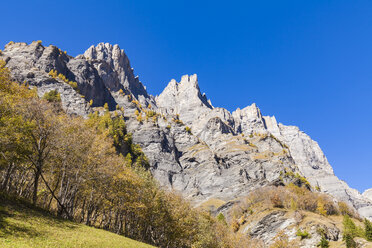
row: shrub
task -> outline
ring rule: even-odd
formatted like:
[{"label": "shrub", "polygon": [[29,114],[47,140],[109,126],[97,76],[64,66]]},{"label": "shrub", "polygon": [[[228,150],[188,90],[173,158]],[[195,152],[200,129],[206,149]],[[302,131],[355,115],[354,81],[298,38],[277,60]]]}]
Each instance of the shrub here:
[{"label": "shrub", "polygon": [[69,81],[68,80],[68,84],[75,90],[79,89],[78,88],[77,82]]},{"label": "shrub", "polygon": [[323,248],[329,248],[329,242],[326,238],[324,234],[322,234],[321,239],[317,246]]},{"label": "shrub", "polygon": [[185,127],[185,131],[189,133],[190,135],[191,133],[191,128],[187,126]]},{"label": "shrub", "polygon": [[120,89],[119,92],[120,94],[124,94],[124,93],[122,89]]},{"label": "shrub", "polygon": [[291,183],[286,186],[281,186],[277,187],[273,186],[264,187],[253,191],[249,193],[245,200],[238,204],[233,210],[235,218],[238,218],[248,210],[256,207],[260,207],[270,208],[275,207],[296,210],[304,210],[319,213],[326,215],[338,214],[336,205],[333,202],[326,194],[312,192],[304,187],[299,187]]},{"label": "shrub", "polygon": [[74,90],[78,92],[78,86],[77,82],[71,81],[67,79],[65,75],[62,74],[57,72],[57,71],[52,69],[52,70],[47,74],[51,77],[55,79],[58,78],[64,82],[70,85]]},{"label": "shrub", "polygon": [[282,208],[284,207],[283,203],[279,195],[278,194],[274,194],[270,199],[273,205],[273,207]]},{"label": "shrub", "polygon": [[157,116],[156,115],[152,117],[153,122],[156,123],[157,123]]},{"label": "shrub", "polygon": [[318,201],[317,206],[317,212],[322,215],[325,216],[327,215],[327,212],[324,207],[324,203],[320,201]]},{"label": "shrub", "polygon": [[166,127],[167,129],[171,129],[171,125],[169,123]]},{"label": "shrub", "polygon": [[157,116],[157,113],[154,111],[150,110],[146,112],[146,116],[151,117]]},{"label": "shrub", "polygon": [[56,90],[52,90],[48,92],[47,92],[43,95],[43,99],[47,100],[49,102],[61,102],[61,98],[59,92]]},{"label": "shrub", "polygon": [[52,70],[47,74],[53,78],[57,78],[58,74],[57,71],[52,69]]},{"label": "shrub", "polygon": [[233,232],[237,232],[239,230],[240,226],[237,220],[233,220],[231,224],[231,229],[232,227]]},{"label": "shrub", "polygon": [[89,102],[89,105],[92,106],[93,104],[93,100],[92,98]]},{"label": "shrub", "polygon": [[302,184],[309,188],[311,188],[311,186],[309,182],[308,182],[306,178],[297,173],[295,174],[295,178],[297,178],[301,183]]},{"label": "shrub", "polygon": [[171,119],[173,120],[173,122],[177,123],[175,124],[183,125],[183,122],[180,120],[175,118]]},{"label": "shrub", "polygon": [[224,215],[222,215],[224,214],[220,212],[217,216],[217,218],[216,216],[217,220],[225,225],[227,225],[226,219]]},{"label": "shrub", "polygon": [[306,230],[302,231],[299,229],[298,229],[296,233],[296,237],[297,236],[301,237],[301,240],[306,239],[311,237],[311,236]]},{"label": "shrub", "polygon": [[107,112],[109,109],[108,103],[106,103],[104,104],[104,108]]}]

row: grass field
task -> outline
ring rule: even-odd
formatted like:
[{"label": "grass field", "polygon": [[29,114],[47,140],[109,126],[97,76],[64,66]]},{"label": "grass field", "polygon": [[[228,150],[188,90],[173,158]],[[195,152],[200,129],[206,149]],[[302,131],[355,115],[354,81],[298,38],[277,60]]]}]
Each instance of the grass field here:
[{"label": "grass field", "polygon": [[96,247],[102,248],[106,247],[119,248],[151,248],[152,246],[123,237],[110,232],[94,228],[57,218],[41,210],[38,210],[18,201],[9,200],[8,198],[0,195],[0,248],[60,248]]}]

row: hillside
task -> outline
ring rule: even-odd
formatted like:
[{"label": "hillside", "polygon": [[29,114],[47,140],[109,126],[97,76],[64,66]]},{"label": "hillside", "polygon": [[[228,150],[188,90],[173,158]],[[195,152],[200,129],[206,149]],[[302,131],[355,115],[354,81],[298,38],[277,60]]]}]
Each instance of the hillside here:
[{"label": "hillside", "polygon": [[53,216],[42,210],[34,208],[27,204],[18,201],[10,200],[5,197],[0,195],[0,247],[7,248],[31,248],[62,247],[66,248],[93,247],[101,248],[101,247],[149,248],[153,246],[138,242],[110,232],[65,220]]},{"label": "hillside", "polygon": [[[4,191],[27,199],[43,209],[47,209],[66,219],[71,219],[160,247],[310,247],[314,247],[322,240],[334,246],[343,246],[343,235],[356,240],[364,238],[372,240],[368,235],[372,230],[361,232],[364,218],[372,219],[372,202],[367,192],[363,195],[337,178],[318,144],[296,126],[289,126],[279,123],[274,116],[264,116],[255,104],[230,112],[224,108],[214,107],[206,95],[201,93],[197,75],[184,75],[178,83],[173,78],[158,97],[150,95],[131,67],[127,55],[116,45],[102,43],[91,47],[81,55],[73,57],[53,45],[43,46],[41,40],[30,44],[10,42],[0,54],[0,111],[2,115],[0,129],[0,151],[4,153],[0,160],[0,186]],[[351,215],[357,225],[350,232],[342,222]],[[41,231],[30,234],[35,240],[49,231]],[[275,246],[284,241],[286,246]]]},{"label": "hillside", "polygon": [[123,109],[128,132],[132,133],[133,142],[140,145],[148,160],[151,173],[164,187],[173,189],[182,193],[184,197],[199,205],[210,199],[226,201],[243,196],[255,188],[276,183],[280,180],[280,173],[288,170],[304,176],[313,187],[353,206],[362,217],[372,218],[372,201],[356,190],[351,188],[343,181],[338,179],[317,142],[313,140],[296,126],[289,126],[279,123],[274,116],[264,116],[255,104],[230,112],[223,108],[213,106],[210,100],[200,90],[197,75],[183,76],[179,82],[172,79],[159,96],[153,96],[147,93],[146,88],[135,74],[126,54],[118,45],[103,43],[88,48],[83,54],[73,57],[53,45],[43,46],[41,40],[30,44],[9,42],[0,56],[11,70],[13,79],[19,82],[25,82],[32,87],[36,87],[40,97],[54,89],[59,92],[63,109],[68,113],[86,117],[91,113],[97,111],[106,103],[110,111],[114,112],[117,107]]}]

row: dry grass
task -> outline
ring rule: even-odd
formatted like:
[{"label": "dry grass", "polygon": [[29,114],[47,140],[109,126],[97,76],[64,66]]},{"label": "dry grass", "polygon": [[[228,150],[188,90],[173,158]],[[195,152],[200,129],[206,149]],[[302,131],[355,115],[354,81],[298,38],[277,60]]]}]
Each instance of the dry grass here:
[{"label": "dry grass", "polygon": [[214,210],[218,209],[218,208],[226,203],[225,201],[215,198],[211,198],[203,202],[200,206],[202,209],[207,210]]},{"label": "dry grass", "polygon": [[[333,201],[328,195],[309,191],[306,187],[299,187],[292,184],[287,185],[289,186],[279,187],[270,186],[258,189],[252,192],[246,197],[242,199],[240,203],[235,206],[232,210],[232,218],[239,219],[248,212],[253,211],[278,208],[289,210],[301,210],[316,213],[324,216],[335,215],[339,215],[346,211],[355,218],[359,218],[358,214],[350,208],[344,205],[342,209],[336,204]],[[346,210],[343,208],[349,208]]]}]

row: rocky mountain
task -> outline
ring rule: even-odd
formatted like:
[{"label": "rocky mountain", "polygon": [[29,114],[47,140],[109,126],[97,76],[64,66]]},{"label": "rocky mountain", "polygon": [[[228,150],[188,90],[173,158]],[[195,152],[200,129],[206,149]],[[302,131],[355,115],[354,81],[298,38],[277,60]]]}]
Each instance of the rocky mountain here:
[{"label": "rocky mountain", "polygon": [[369,189],[365,191],[362,195],[366,198],[372,201],[372,189]]},{"label": "rocky mountain", "polygon": [[[253,190],[264,186],[285,184],[290,181],[299,184],[309,183],[312,190],[326,193],[353,206],[361,216],[372,219],[372,195],[371,190],[361,194],[336,177],[331,166],[317,143],[297,127],[284,125],[278,122],[274,116],[263,116],[255,103],[243,109],[238,109],[231,113],[223,108],[215,107],[200,90],[197,75],[184,75],[179,82],[172,79],[161,94],[155,97],[147,93],[146,88],[135,75],[128,58],[118,45],[103,43],[91,47],[81,55],[73,57],[51,45],[45,48],[39,41],[29,44],[10,42],[0,54],[0,58],[6,62],[15,80],[36,87],[40,97],[50,90],[56,90],[60,93],[63,107],[67,113],[85,116],[94,111],[99,111],[106,102],[111,110],[123,107],[128,130],[132,133],[134,142],[140,144],[149,160],[151,172],[160,184],[180,192],[197,206],[207,205],[213,210],[230,208],[238,198],[246,195]],[[64,76],[58,77],[49,74],[52,70]],[[75,88],[71,82],[78,83]]]}]

